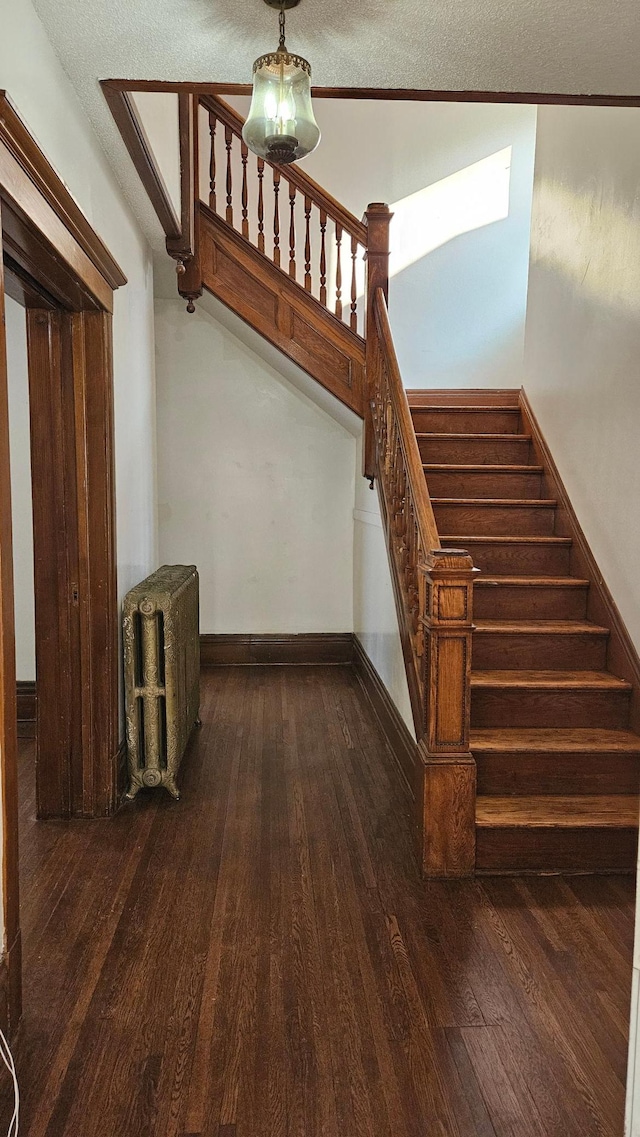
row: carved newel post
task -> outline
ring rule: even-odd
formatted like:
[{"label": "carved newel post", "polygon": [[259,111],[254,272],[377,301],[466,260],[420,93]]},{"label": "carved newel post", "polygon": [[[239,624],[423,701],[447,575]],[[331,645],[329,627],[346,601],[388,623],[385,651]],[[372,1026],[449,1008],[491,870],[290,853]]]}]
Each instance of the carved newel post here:
[{"label": "carved newel post", "polygon": [[429,877],[461,877],[473,875],[475,864],[475,797],[476,777],[475,762],[469,750],[470,713],[470,688],[473,580],[477,572],[468,553],[456,550],[437,550],[431,554],[428,565],[423,566],[425,594],[424,637],[424,677],[425,733],[418,747],[418,829],[421,863],[424,874]]},{"label": "carved newel post", "polygon": [[381,287],[388,301],[389,276],[390,224],[393,215],[386,203],[370,203],[364,217],[367,225],[366,282],[366,294],[367,300],[365,334],[366,338],[365,416],[364,421],[363,471],[364,477],[371,478],[375,477],[374,443],[370,401],[370,394],[376,363],[376,337],[374,331],[373,302],[377,289]]}]

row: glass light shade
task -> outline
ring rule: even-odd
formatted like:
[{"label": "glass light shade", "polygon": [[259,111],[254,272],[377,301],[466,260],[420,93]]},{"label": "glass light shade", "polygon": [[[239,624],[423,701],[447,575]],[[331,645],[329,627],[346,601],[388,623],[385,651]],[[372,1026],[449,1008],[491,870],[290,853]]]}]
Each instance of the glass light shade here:
[{"label": "glass light shade", "polygon": [[243,129],[243,138],[248,147],[259,156],[275,164],[288,164],[306,156],[316,148],[320,140],[320,131],[314,116],[311,95],[311,71],[309,63],[303,58],[281,49],[273,53],[262,56],[254,64],[253,94],[249,114]]}]

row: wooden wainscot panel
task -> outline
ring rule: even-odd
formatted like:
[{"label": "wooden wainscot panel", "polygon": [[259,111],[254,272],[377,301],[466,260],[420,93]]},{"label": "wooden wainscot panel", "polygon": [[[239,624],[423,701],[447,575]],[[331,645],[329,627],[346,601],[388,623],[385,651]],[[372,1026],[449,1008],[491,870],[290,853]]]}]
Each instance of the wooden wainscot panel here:
[{"label": "wooden wainscot panel", "polygon": [[352,359],[342,351],[325,336],[321,334],[294,306],[292,310],[291,329],[291,337],[294,346],[299,348],[303,357],[308,359],[315,370],[324,375],[325,385],[334,384],[336,379],[349,388],[353,388],[353,368]]},{"label": "wooden wainscot panel", "polygon": [[[208,234],[205,249],[205,255],[209,254],[213,277],[219,297],[229,303],[241,314],[248,310],[251,312],[252,322],[258,329],[272,329],[278,320],[278,295],[257,277]],[[205,259],[205,275],[207,263]]]}]

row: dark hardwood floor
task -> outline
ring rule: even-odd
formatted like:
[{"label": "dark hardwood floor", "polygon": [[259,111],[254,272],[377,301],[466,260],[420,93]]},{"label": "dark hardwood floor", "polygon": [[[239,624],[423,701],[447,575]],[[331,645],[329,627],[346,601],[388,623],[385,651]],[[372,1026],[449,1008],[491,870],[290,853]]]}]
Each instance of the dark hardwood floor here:
[{"label": "dark hardwood floor", "polygon": [[32,744],[23,740],[21,815],[25,1012],[16,1046],[26,1137],[553,1137],[621,1136],[632,954],[634,885],[628,877],[520,878],[425,884],[419,878],[409,841],[408,808],[394,765],[353,672],[348,668],[222,668],[203,673],[203,725],[184,762],[180,803],[163,793],[142,794],[110,821],[34,822]]}]

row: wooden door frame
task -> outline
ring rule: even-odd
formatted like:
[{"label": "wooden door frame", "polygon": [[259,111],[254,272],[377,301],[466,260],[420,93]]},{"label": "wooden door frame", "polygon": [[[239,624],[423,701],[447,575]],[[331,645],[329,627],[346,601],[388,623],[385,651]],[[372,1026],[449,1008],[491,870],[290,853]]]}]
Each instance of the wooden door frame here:
[{"label": "wooden door frame", "polygon": [[[127,280],[12,106],[5,91],[0,91],[0,214],[1,218],[0,305],[3,314],[5,291],[27,307],[28,348],[34,487],[34,532],[39,749],[37,797],[39,817],[98,817],[110,814],[118,802],[120,765],[118,722],[118,612],[116,579],[112,349],[113,292]],[[19,895],[15,646],[6,343],[4,318],[0,322],[0,748],[3,824],[3,899],[5,949],[0,968],[0,1024],[14,1030],[21,1013],[21,985]]]}]

